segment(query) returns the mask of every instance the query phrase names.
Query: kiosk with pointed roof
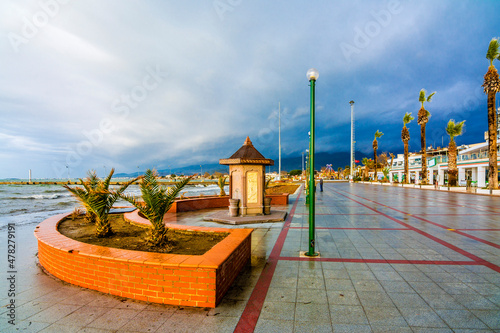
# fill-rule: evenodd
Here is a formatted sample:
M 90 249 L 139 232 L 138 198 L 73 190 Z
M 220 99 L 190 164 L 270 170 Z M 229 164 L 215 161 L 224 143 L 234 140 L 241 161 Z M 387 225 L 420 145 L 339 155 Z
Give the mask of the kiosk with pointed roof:
M 265 167 L 268 165 L 274 165 L 273 159 L 266 159 L 253 145 L 248 136 L 242 147 L 233 154 L 230 158 L 224 159 L 220 159 L 219 163 L 223 165 L 229 165 L 229 174 L 230 186 L 229 193 L 230 199 L 238 199 L 239 216 L 264 215 L 265 180 Z

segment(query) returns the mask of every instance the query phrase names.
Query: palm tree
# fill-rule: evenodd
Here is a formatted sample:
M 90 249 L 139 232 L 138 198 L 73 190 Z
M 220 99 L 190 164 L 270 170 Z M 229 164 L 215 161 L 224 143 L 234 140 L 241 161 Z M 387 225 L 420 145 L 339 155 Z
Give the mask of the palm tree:
M 365 157 L 362 159 L 362 163 L 364 166 L 364 178 L 368 178 L 369 176 L 369 169 L 373 162 L 372 160 Z
M 432 93 L 426 97 L 426 90 L 422 89 L 419 94 L 419 102 L 421 102 L 421 107 L 418 113 L 418 117 L 417 121 L 421 128 L 421 148 L 422 158 L 421 156 L 422 164 L 422 184 L 427 184 L 427 165 L 426 156 L 427 158 L 426 149 L 426 141 L 425 132 L 426 124 L 431 116 L 429 111 L 424 108 L 424 102 L 430 102 L 432 98 L 436 92 Z
M 411 113 L 406 112 L 403 118 L 403 121 L 404 125 L 402 130 L 401 137 L 404 144 L 404 183 L 408 185 L 408 175 L 409 171 L 408 158 L 409 153 L 408 152 L 408 143 L 410 139 L 410 134 L 408 128 L 405 126 L 408 124 L 415 118 L 411 116 Z
M 99 179 L 95 173 L 96 172 L 89 172 L 86 180 L 79 179 L 83 187 L 77 187 L 73 188 L 66 185 L 62 185 L 83 204 L 87 211 L 91 213 L 95 219 L 96 231 L 96 236 L 100 238 L 110 236 L 113 232 L 108 219 L 108 215 L 110 210 L 116 201 L 129 185 L 138 180 L 136 178 L 125 183 L 117 190 L 113 190 L 109 189 L 110 182 L 114 172 L 114 167 L 104 181 Z
M 374 175 L 374 179 L 375 181 L 378 180 L 377 175 L 377 155 L 378 143 L 377 138 L 379 138 L 384 135 L 383 134 L 383 133 L 378 130 L 375 133 L 375 137 L 373 143 L 372 142 L 374 153 L 374 169 L 375 167 Z
M 494 189 L 498 188 L 498 176 L 497 153 L 497 116 L 495 108 L 495 96 L 500 90 L 500 82 L 499 75 L 493 64 L 494 59 L 500 60 L 500 54 L 499 50 L 500 44 L 498 38 L 493 38 L 490 42 L 486 57 L 490 62 L 487 72 L 484 77 L 484 82 L 482 86 L 487 96 L 488 118 L 488 142 L 489 164 L 489 183 L 490 189 Z
M 447 134 L 451 137 L 450 138 L 448 160 L 448 181 L 450 186 L 456 186 L 457 182 L 457 176 L 458 172 L 457 163 L 457 148 L 455 143 L 454 138 L 462 134 L 463 127 L 465 120 L 461 122 L 457 123 L 452 119 L 448 123 L 446 129 Z
M 166 244 L 168 240 L 166 234 L 168 229 L 165 226 L 163 219 L 164 215 L 170 208 L 176 197 L 193 176 L 188 177 L 177 183 L 172 187 L 164 187 L 160 185 L 156 179 L 158 175 L 155 170 L 148 169 L 143 177 L 141 178 L 140 187 L 142 195 L 142 201 L 137 197 L 122 194 L 121 197 L 133 205 L 148 219 L 151 224 L 151 232 L 149 242 L 154 246 L 161 246 Z
M 93 171 L 88 171 L 88 175 L 85 181 L 81 179 L 79 179 L 81 184 L 84 188 L 89 194 L 94 193 L 99 181 L 96 171 L 92 170 Z M 86 212 L 85 214 L 84 221 L 88 223 L 95 223 L 96 221 L 96 216 L 94 212 L 90 209 L 86 203 L 80 200 L 80 201 L 84 207 Z
M 225 196 L 226 194 L 224 188 L 226 180 L 226 177 L 224 175 L 220 175 L 218 178 L 218 185 L 220 189 L 220 193 L 219 196 Z

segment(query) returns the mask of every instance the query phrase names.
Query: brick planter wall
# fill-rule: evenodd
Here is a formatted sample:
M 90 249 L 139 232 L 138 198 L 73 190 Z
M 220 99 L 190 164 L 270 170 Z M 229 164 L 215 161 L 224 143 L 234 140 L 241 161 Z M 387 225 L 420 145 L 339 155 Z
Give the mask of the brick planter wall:
M 287 193 L 283 193 L 279 194 L 267 194 L 266 197 L 271 198 L 271 205 L 288 205 L 289 194 Z
M 210 197 L 199 197 L 182 199 L 174 201 L 171 207 L 168 212 L 171 213 L 191 211 L 213 208 L 223 208 L 229 206 L 229 196 L 221 196 L 223 197 L 215 196 Z
M 194 197 L 183 199 L 176 200 L 172 205 L 168 213 L 184 212 L 204 209 L 215 208 L 222 208 L 229 207 L 229 196 L 213 196 L 209 197 Z M 271 198 L 271 205 L 288 205 L 289 193 L 282 193 L 280 194 L 270 194 L 265 196 Z
M 171 228 L 199 231 L 224 232 L 229 233 L 227 237 L 204 254 L 196 256 L 153 253 L 110 248 L 82 243 L 63 236 L 57 230 L 58 223 L 70 213 L 53 216 L 44 221 L 36 227 L 35 234 L 38 240 L 38 255 L 40 263 L 47 271 L 62 280 L 83 287 L 119 296 L 157 303 L 201 307 L 215 307 L 219 302 L 241 270 L 251 258 L 251 229 L 230 229 L 166 225 Z

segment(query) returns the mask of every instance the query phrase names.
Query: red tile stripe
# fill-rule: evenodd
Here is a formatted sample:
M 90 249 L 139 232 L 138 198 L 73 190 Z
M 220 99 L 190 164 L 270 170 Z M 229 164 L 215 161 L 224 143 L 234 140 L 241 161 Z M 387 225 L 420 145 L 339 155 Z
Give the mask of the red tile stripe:
M 364 228 L 344 228 L 338 227 L 334 228 L 322 227 L 316 227 L 315 230 L 357 230 L 361 231 L 366 230 L 410 230 L 412 229 L 404 228 L 368 228 L 370 227 Z M 309 227 L 291 227 L 288 229 L 309 229 Z M 377 214 L 372 214 L 375 215 Z
M 470 228 L 468 229 L 454 229 L 457 230 L 472 231 L 500 231 L 500 229 L 484 229 L 478 228 L 476 229 Z
M 277 265 L 278 260 L 286 238 L 292 220 L 302 191 L 299 190 L 299 194 L 290 212 L 281 231 L 265 266 L 254 289 L 246 306 L 234 331 L 236 333 L 249 333 L 254 331 L 256 325 L 262 309 L 273 276 Z
M 296 257 L 280 257 L 279 260 L 298 261 L 309 261 L 334 262 L 361 263 L 393 264 L 403 264 L 426 265 L 483 265 L 482 263 L 475 261 L 444 261 L 422 260 L 401 260 L 379 259 L 366 259 L 344 258 L 326 258 L 322 257 L 318 258 Z

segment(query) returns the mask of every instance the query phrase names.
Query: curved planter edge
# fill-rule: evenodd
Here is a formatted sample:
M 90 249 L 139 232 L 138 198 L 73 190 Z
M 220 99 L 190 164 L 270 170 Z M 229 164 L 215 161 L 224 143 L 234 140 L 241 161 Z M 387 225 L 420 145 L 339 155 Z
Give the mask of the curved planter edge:
M 251 258 L 251 234 L 254 229 L 233 229 L 166 225 L 170 228 L 210 232 L 228 232 L 228 236 L 203 255 L 179 255 L 125 250 L 92 245 L 76 241 L 58 233 L 57 225 L 70 213 L 51 216 L 37 226 L 34 233 L 38 241 L 38 255 L 40 264 L 51 274 L 64 281 L 79 286 L 118 296 L 155 303 L 215 308 L 239 273 Z M 134 216 L 127 216 L 128 219 L 134 220 Z M 145 221 L 133 221 L 139 223 Z

